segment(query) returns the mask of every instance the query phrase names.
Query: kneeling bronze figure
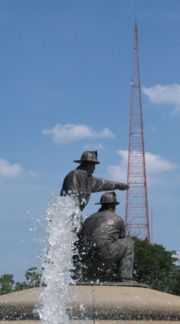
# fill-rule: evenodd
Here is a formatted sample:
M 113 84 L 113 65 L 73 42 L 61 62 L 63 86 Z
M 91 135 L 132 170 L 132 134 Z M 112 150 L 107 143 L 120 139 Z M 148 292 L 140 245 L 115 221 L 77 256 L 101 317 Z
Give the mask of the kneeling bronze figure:
M 107 192 L 101 196 L 100 202 L 101 207 L 98 212 L 90 216 L 85 220 L 81 234 L 80 243 L 80 252 L 82 263 L 83 281 L 105 281 L 109 280 L 125 282 L 132 281 L 133 275 L 134 251 L 134 242 L 128 237 L 126 237 L 125 225 L 123 219 L 115 213 L 116 207 L 119 203 L 117 200 L 115 192 Z

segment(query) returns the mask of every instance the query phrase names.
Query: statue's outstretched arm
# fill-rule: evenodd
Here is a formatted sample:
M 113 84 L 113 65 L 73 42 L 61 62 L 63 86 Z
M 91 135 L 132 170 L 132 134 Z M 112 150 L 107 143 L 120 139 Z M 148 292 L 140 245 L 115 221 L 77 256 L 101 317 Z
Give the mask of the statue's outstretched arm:
M 104 179 L 102 178 L 92 177 L 92 192 L 96 192 L 112 190 L 118 189 L 121 190 L 126 190 L 130 187 L 126 184 L 109 180 Z

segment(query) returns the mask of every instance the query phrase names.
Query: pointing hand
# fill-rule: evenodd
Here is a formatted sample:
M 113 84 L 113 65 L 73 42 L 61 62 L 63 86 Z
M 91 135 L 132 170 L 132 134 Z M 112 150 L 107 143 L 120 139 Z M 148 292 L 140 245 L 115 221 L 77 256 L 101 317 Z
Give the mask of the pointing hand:
M 128 190 L 129 189 L 129 185 L 121 183 L 119 183 L 119 185 L 118 189 L 121 190 Z

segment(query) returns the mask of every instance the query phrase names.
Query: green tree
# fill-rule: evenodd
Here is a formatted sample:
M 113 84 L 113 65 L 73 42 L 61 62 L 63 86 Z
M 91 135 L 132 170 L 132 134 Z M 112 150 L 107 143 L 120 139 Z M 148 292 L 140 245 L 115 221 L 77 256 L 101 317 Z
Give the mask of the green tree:
M 0 277 L 0 294 L 8 293 L 13 291 L 14 287 L 14 282 L 13 275 L 11 274 L 5 274 L 1 276 Z
M 26 271 L 25 276 L 27 287 L 28 288 L 36 287 L 40 286 L 41 278 L 41 274 L 39 272 L 37 267 L 32 267 L 30 268 Z
M 23 290 L 28 288 L 28 286 L 26 282 L 24 281 L 22 282 L 16 282 L 15 285 L 14 290 L 17 291 Z
M 136 238 L 134 238 L 135 244 L 135 253 L 134 272 L 134 276 L 136 281 L 148 284 L 151 288 L 171 293 L 174 293 L 177 280 L 177 268 L 174 262 L 174 258 L 172 256 L 174 251 L 167 251 L 162 245 L 156 244 L 151 244 L 146 240 L 143 241 Z

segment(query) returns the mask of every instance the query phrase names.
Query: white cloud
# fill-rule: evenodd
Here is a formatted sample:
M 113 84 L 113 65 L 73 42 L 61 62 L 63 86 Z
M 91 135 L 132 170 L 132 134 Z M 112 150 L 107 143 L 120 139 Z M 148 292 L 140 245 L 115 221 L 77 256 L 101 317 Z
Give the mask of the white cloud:
M 21 175 L 23 172 L 23 167 L 22 169 L 21 165 L 17 164 L 12 164 L 9 162 L 3 159 L 0 159 L 0 177 L 15 177 Z
M 180 262 L 180 252 L 175 252 L 177 253 L 171 256 L 175 258 Z
M 177 252 L 171 256 L 175 259 L 175 263 L 178 265 L 180 265 L 180 252 Z
M 159 104 L 163 104 L 172 105 L 175 109 L 176 111 L 180 111 L 180 84 L 162 85 L 159 84 L 154 86 L 147 88 L 149 87 L 143 87 L 142 89 L 143 93 L 147 96 L 152 103 Z
M 50 129 L 46 129 L 42 130 L 42 134 L 51 136 L 54 142 L 59 143 L 67 143 L 83 139 L 92 138 L 114 138 L 115 135 L 107 128 L 102 129 L 101 131 L 97 132 L 91 128 L 86 125 L 78 124 L 68 124 L 60 125 L 62 124 L 57 124 L 57 125 Z
M 127 174 L 128 156 L 128 151 L 126 150 L 119 150 L 118 153 L 119 156 L 120 154 L 120 161 L 118 165 L 113 165 L 109 166 L 107 171 L 110 175 L 112 179 L 113 180 L 118 181 L 127 182 Z
M 156 155 L 149 152 L 146 152 L 145 157 L 146 157 L 146 161 L 147 169 L 148 173 L 154 174 L 155 173 L 160 173 L 168 171 L 172 171 L 175 167 L 175 165 L 171 162 L 163 158 L 159 155 Z
M 36 177 L 37 175 L 38 174 L 34 171 L 32 170 L 25 170 L 20 164 L 16 163 L 11 163 L 8 161 L 4 159 L 0 159 L 0 178 L 14 178 L 18 177 L 22 175 L 33 177 Z
M 159 174 L 165 172 L 172 171 L 176 166 L 172 163 L 161 157 L 160 155 L 156 155 L 149 152 L 145 152 L 146 165 L 147 173 L 150 179 L 157 174 Z M 120 161 L 118 165 L 115 165 L 109 166 L 107 171 L 110 175 L 113 180 L 125 181 L 126 183 L 127 179 L 127 175 L 128 157 L 128 151 L 126 150 L 119 150 L 118 153 L 120 157 Z

